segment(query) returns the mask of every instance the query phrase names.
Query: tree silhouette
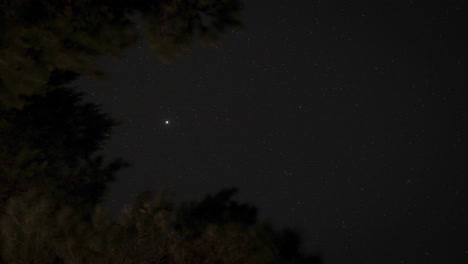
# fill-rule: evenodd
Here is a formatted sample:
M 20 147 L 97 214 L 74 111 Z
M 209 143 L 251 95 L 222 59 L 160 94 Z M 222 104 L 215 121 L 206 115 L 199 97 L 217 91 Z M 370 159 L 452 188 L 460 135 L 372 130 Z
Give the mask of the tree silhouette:
M 185 51 L 189 50 L 191 42 L 192 44 L 197 36 L 207 45 L 215 45 L 219 44 L 220 35 L 229 27 L 239 27 L 241 24 L 238 19 L 238 13 L 241 8 L 241 1 L 224 0 L 220 1 L 202 0 L 197 1 L 162 1 L 165 3 L 157 7 L 153 3 L 142 10 L 143 18 L 146 22 L 147 26 L 147 36 L 151 46 L 157 55 L 162 61 L 169 62 L 177 55 Z
M 197 38 L 207 43 L 215 43 L 226 27 L 240 25 L 237 14 L 241 6 L 239 0 L 195 0 L 191 1 L 171 0 L 160 1 L 152 0 L 123 1 L 89 0 L 81 1 L 59 0 L 0 0 L 0 27 L 2 31 L 0 38 L 0 102 L 6 106 L 18 108 L 22 106 L 21 95 L 44 94 L 48 88 L 47 84 L 53 83 L 57 73 L 66 73 L 60 77 L 68 77 L 80 74 L 102 75 L 95 65 L 96 57 L 103 55 L 119 56 L 122 50 L 135 42 L 139 34 L 136 26 L 130 18 L 131 14 L 140 13 L 147 25 L 147 31 L 140 35 L 148 39 L 156 55 L 164 61 L 171 61 L 173 57 L 188 49 Z
M 253 225 L 256 221 L 256 208 L 247 204 L 239 204 L 236 202 L 231 200 L 232 196 L 237 192 L 236 188 L 222 190 L 214 196 L 209 195 L 200 202 L 195 204 L 195 202 L 182 204 L 178 216 L 178 226 L 188 232 L 195 236 L 205 229 L 209 224 L 222 225 L 231 222 L 235 222 L 244 225 Z
M 52 195 L 85 203 L 93 206 L 100 201 L 108 183 L 114 179 L 115 172 L 124 167 L 127 163 L 117 159 L 105 165 L 103 157 L 96 154 L 111 132 L 112 127 L 116 124 L 110 117 L 100 111 L 99 106 L 89 103 L 83 103 L 80 94 L 70 89 L 52 89 L 44 95 L 36 95 L 25 98 L 25 106 L 21 109 L 2 110 L 2 119 L 3 127 L 0 140 L 3 147 L 2 160 L 7 161 L 0 169 L 0 179 L 2 191 L 2 200 L 6 199 L 15 192 L 25 191 L 30 186 L 39 186 Z
M 275 231 L 268 225 L 256 221 L 249 223 L 242 221 L 237 217 L 224 217 L 221 222 L 202 217 L 197 220 L 207 223 L 204 227 L 198 227 L 198 234 L 195 236 L 180 226 L 181 211 L 187 211 L 186 207 L 175 207 L 169 198 L 162 196 L 156 201 L 146 194 L 138 199 L 134 206 L 128 206 L 123 210 L 120 221 L 116 222 L 98 206 L 90 218 L 84 218 L 80 212 L 73 208 L 65 206 L 44 198 L 37 192 L 28 192 L 27 194 L 11 199 L 5 207 L 6 216 L 0 219 L 3 258 L 9 263 L 19 262 L 34 263 L 94 263 L 251 263 L 319 263 L 320 259 L 316 256 L 303 255 L 298 250 L 298 234 L 288 230 Z M 234 216 L 239 214 L 240 208 L 235 206 L 231 200 L 232 190 L 223 190 L 214 196 L 208 196 L 200 202 L 192 202 L 191 208 L 195 211 L 210 209 L 222 209 L 220 214 Z M 252 207 L 246 205 L 245 209 L 250 213 Z M 229 194 L 229 198 L 224 195 Z

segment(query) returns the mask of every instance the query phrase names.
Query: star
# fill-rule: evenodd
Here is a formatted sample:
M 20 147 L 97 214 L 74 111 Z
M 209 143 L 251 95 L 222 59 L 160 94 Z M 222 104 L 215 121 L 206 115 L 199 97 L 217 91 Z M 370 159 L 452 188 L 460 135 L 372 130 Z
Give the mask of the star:
M 169 120 L 166 120 L 165 123 L 167 126 L 169 124 Z

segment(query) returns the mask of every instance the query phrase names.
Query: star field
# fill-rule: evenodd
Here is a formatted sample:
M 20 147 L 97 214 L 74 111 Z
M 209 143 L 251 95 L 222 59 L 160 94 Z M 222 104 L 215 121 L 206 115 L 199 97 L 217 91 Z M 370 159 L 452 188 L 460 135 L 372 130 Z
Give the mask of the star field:
M 307 1 L 292 3 L 281 1 L 246 2 L 242 18 L 246 28 L 229 31 L 219 46 L 208 48 L 198 45 L 171 64 L 159 63 L 144 41 L 126 51 L 124 60 L 103 59 L 99 62 L 108 76 L 106 82 L 84 78 L 75 83 L 90 99 L 99 103 L 121 123 L 104 151 L 111 156 L 122 156 L 134 165 L 121 173 L 109 194 L 109 205 L 116 210 L 142 190 L 167 188 L 174 191 L 178 199 L 194 199 L 223 187 L 236 186 L 240 189 L 239 199 L 257 204 L 262 219 L 270 220 L 276 225 L 296 226 L 304 235 L 306 247 L 323 253 L 325 263 L 460 263 L 468 260 L 466 140 L 467 103 L 466 46 L 466 5 L 459 1 L 439 2 L 440 6 L 418 1 L 379 2 Z

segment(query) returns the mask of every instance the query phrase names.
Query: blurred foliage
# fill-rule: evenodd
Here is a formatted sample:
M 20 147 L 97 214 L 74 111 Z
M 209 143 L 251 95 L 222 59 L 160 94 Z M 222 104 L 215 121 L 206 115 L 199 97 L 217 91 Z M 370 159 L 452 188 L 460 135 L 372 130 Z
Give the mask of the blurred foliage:
M 219 44 L 220 37 L 227 27 L 238 27 L 241 25 L 238 19 L 238 13 L 241 8 L 241 1 L 225 0 L 199 0 L 197 1 L 160 1 L 165 3 L 159 6 L 152 6 L 143 11 L 143 18 L 147 25 L 147 30 L 146 32 L 150 45 L 161 60 L 165 62 L 170 62 L 177 54 L 189 50 L 196 37 L 200 38 L 204 44 L 211 46 L 215 46 Z
M 283 234 L 274 231 L 266 225 L 255 222 L 247 224 L 250 220 L 244 221 L 236 217 L 228 218 L 242 212 L 237 209 L 231 214 L 232 205 L 231 196 L 233 192 L 224 190 L 213 197 L 209 196 L 202 201 L 191 203 L 190 210 L 195 211 L 207 209 L 207 205 L 217 199 L 213 214 L 224 215 L 222 223 L 210 218 L 202 220 L 205 224 L 198 229 L 196 236 L 184 229 L 180 228 L 180 212 L 188 210 L 173 206 L 170 198 L 161 196 L 156 200 L 147 197 L 138 201 L 132 206 L 128 206 L 123 210 L 119 221 L 115 221 L 98 205 L 89 218 L 83 217 L 82 213 L 55 200 L 46 199 L 38 192 L 33 191 L 9 200 L 5 207 L 5 216 L 0 219 L 2 256 L 7 263 L 179 263 L 253 263 L 318 263 L 318 259 L 302 255 L 296 246 L 292 251 L 285 251 L 275 243 L 275 238 Z M 229 193 L 229 197 L 220 198 Z M 241 208 L 248 209 L 249 205 Z M 284 243 L 291 242 L 284 239 Z
M 187 50 L 197 38 L 208 44 L 214 44 L 218 42 L 221 33 L 229 26 L 239 26 L 238 13 L 241 7 L 239 0 L 142 0 L 127 1 L 85 0 L 80 1 L 64 0 L 0 0 L 0 82 L 0 102 L 6 106 L 19 108 L 23 105 L 21 95 L 45 94 L 54 74 L 68 74 L 68 76 L 87 74 L 102 76 L 95 64 L 97 57 L 103 55 L 119 56 L 125 48 L 136 42 L 139 32 L 134 22 L 131 18 L 132 13 L 142 15 L 146 30 L 142 36 L 148 39 L 156 55 L 164 62 L 169 62 L 178 54 Z

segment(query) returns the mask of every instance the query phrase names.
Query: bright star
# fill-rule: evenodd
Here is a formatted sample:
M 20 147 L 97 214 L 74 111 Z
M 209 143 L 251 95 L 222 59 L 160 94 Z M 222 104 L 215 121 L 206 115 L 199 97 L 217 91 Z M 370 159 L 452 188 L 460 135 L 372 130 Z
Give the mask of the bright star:
M 169 120 L 167 120 L 166 119 L 165 124 L 169 124 Z

